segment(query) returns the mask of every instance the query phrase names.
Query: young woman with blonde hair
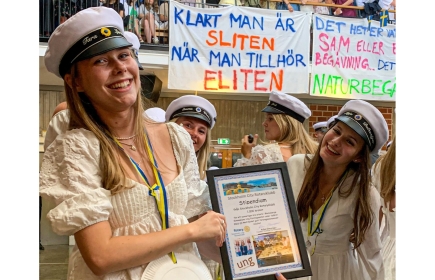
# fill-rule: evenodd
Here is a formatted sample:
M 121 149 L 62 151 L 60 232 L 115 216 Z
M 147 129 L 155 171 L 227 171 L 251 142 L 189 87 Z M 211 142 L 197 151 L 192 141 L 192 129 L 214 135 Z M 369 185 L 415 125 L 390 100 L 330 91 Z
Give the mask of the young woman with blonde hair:
M 191 267 L 199 272 L 209 274 L 207 266 L 202 262 L 198 251 L 199 243 L 212 241 L 217 258 L 221 259 L 218 246 L 222 246 L 226 229 L 225 216 L 212 211 L 208 190 L 201 187 L 195 154 L 190 137 L 183 128 L 173 123 L 158 123 L 143 117 L 139 69 L 130 43 L 124 36 L 123 21 L 117 12 L 108 7 L 94 7 L 80 11 L 55 30 L 49 40 L 45 60 L 47 70 L 64 80 L 67 104 L 70 115 L 68 129 L 54 140 L 45 151 L 40 173 L 40 195 L 53 201 L 56 206 L 47 215 L 54 232 L 60 235 L 74 235 L 76 243 L 69 256 L 68 279 L 123 279 L 150 280 L 161 265 L 168 265 L 175 269 L 178 260 L 190 261 Z
M 279 92 L 271 91 L 269 99 L 269 104 L 261 111 L 266 113 L 263 124 L 265 132 L 265 136 L 267 140 L 273 142 L 263 145 L 257 145 L 258 133 L 253 136 L 252 142 L 249 141 L 249 135 L 243 136 L 241 149 L 243 157 L 234 164 L 235 167 L 280 162 L 286 162 L 293 154 L 311 154 L 315 152 L 318 146 L 317 142 L 313 140 L 303 126 L 303 122 L 311 116 L 311 112 L 307 106 L 300 100 L 290 95 Z

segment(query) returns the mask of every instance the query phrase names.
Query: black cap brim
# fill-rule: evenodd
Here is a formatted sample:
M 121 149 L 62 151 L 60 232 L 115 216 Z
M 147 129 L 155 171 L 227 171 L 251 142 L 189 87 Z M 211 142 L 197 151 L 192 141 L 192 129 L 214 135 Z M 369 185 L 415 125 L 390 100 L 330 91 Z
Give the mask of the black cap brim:
M 370 145 L 365 132 L 364 131 L 356 122 L 347 117 L 343 115 L 341 115 L 334 120 L 336 121 L 340 121 L 344 123 L 350 127 L 352 129 L 359 135 L 360 135 L 367 145 Z
M 132 44 L 125 39 L 126 38 L 119 36 L 121 37 L 111 37 L 101 41 L 89 48 L 79 55 L 75 61 L 78 61 L 90 58 L 119 48 L 132 46 Z
M 266 106 L 262 111 L 263 112 L 275 114 L 285 114 L 285 113 L 270 106 Z
M 209 127 L 211 127 L 211 124 L 210 124 L 208 119 L 204 116 L 202 114 L 188 113 L 180 113 L 175 117 L 181 117 L 183 116 L 196 118 L 204 121 L 208 124 Z

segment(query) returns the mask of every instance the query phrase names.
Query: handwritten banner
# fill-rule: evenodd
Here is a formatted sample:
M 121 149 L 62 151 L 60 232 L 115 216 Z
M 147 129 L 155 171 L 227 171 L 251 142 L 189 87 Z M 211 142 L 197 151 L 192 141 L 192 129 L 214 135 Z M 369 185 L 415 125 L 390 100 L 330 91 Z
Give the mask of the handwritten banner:
M 395 101 L 396 97 L 396 25 L 381 27 L 378 21 L 371 21 L 369 26 L 367 19 L 340 18 L 313 14 L 313 46 L 312 69 L 310 88 L 310 95 L 314 96 L 353 99 L 378 100 Z
M 170 1 L 170 25 L 168 85 L 168 89 L 175 89 L 201 91 L 215 91 L 255 93 L 266 93 L 275 90 L 291 93 L 307 93 L 309 82 L 309 66 L 310 29 L 311 13 L 281 11 L 232 6 L 220 8 L 199 8 L 187 6 L 175 1 Z

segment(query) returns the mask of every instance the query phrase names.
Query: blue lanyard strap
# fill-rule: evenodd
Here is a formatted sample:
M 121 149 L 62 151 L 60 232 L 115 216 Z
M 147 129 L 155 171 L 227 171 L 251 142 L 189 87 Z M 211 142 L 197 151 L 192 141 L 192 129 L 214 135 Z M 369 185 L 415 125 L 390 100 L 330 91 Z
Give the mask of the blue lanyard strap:
M 346 170 L 341 177 L 334 188 L 332 190 L 328 198 L 323 204 L 320 209 L 320 212 L 317 219 L 314 229 L 312 229 L 313 225 L 312 226 L 313 218 L 312 208 L 310 207 L 309 206 L 308 213 L 308 225 L 307 229 L 308 233 L 308 236 L 313 236 L 315 232 L 319 234 L 323 232 L 323 231 L 320 227 L 322 221 L 326 212 L 326 210 L 332 197 L 335 190 L 340 186 L 347 176 L 348 172 L 348 170 Z
M 154 156 L 152 146 L 150 141 L 148 135 L 146 135 L 145 144 L 146 150 L 151 161 L 152 165 L 153 173 L 156 180 L 155 184 L 151 186 L 144 172 L 136 162 L 126 153 L 124 149 L 115 137 L 114 140 L 118 146 L 127 156 L 132 163 L 134 167 L 146 184 L 149 189 L 149 195 L 154 197 L 162 220 L 162 230 L 169 228 L 169 214 L 167 198 L 165 187 L 160 173 L 158 170 L 158 165 L 156 160 Z M 177 262 L 174 252 L 170 252 L 169 255 L 175 265 Z

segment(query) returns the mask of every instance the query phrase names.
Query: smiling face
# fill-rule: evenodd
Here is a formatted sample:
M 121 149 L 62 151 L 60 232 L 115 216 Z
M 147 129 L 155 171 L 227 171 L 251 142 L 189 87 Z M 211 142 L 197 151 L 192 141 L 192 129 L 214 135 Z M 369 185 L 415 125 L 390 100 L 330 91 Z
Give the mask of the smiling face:
M 270 141 L 279 139 L 281 134 L 280 131 L 279 127 L 272 114 L 268 113 L 267 113 L 265 117 L 265 119 L 262 124 L 264 127 L 265 135 L 266 139 Z
M 323 160 L 325 166 L 337 166 L 339 165 L 346 166 L 352 161 L 359 161 L 361 158 L 360 154 L 363 147 L 366 145 L 364 141 L 361 136 L 348 126 L 342 122 L 338 121 L 336 125 L 327 132 L 324 136 L 321 143 L 320 156 Z
M 113 50 L 97 56 L 81 61 L 77 63 L 78 75 L 76 82 L 78 92 L 85 92 L 91 102 L 97 111 L 116 112 L 125 110 L 131 107 L 136 101 L 140 85 L 139 70 L 130 50 L 128 47 Z
M 193 142 L 193 147 L 194 145 L 195 152 L 198 152 L 206 141 L 208 126 L 206 122 L 200 119 L 192 117 L 182 116 L 183 117 L 179 117 L 176 121 L 177 124 L 182 125 L 185 130 L 189 133 Z

